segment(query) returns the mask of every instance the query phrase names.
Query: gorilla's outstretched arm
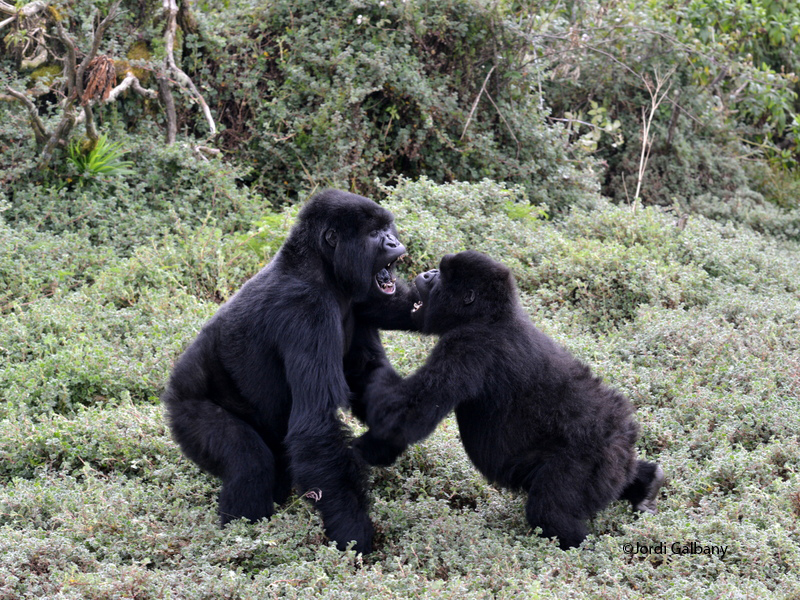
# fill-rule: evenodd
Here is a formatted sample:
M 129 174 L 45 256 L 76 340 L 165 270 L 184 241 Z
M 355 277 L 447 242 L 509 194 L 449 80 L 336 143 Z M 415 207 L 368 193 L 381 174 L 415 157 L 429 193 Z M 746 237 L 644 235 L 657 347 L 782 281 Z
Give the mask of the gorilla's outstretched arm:
M 354 446 L 369 464 L 379 466 L 386 466 L 392 463 L 408 446 L 429 436 L 443 419 L 460 404 L 478 396 L 482 391 L 488 365 L 472 349 L 481 347 L 481 341 L 466 333 L 448 337 L 436 345 L 424 365 L 404 380 L 391 368 L 376 371 L 370 381 L 365 393 L 367 432 L 355 440 Z
M 372 296 L 368 302 L 357 303 L 354 307 L 354 314 L 360 326 L 390 330 L 419 331 L 419 325 L 412 318 L 412 311 L 415 304 L 419 301 L 420 297 L 415 287 L 407 284 L 401 280 L 395 280 L 395 294 L 378 298 Z
M 354 310 L 356 324 L 353 331 L 350 349 L 344 357 L 344 372 L 350 392 L 350 410 L 361 422 L 366 422 L 366 406 L 364 395 L 368 382 L 375 372 L 384 370 L 393 371 L 382 344 L 379 329 L 415 331 L 419 329 L 418 324 L 411 319 L 412 309 L 419 300 L 419 295 L 415 287 L 407 285 L 404 281 L 396 280 L 396 292 L 392 296 L 371 297 L 370 301 L 356 304 Z

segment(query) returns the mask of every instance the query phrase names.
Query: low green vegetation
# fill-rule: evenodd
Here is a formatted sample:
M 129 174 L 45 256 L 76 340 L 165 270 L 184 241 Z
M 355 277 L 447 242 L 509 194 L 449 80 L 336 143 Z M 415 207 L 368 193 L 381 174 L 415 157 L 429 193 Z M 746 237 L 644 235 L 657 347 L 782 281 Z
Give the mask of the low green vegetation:
M 657 516 L 638 517 L 619 502 L 596 516 L 586 545 L 568 553 L 531 534 L 523 514 L 524 498 L 488 486 L 466 459 L 451 419 L 391 468 L 372 471 L 372 516 L 377 528 L 376 551 L 368 557 L 336 551 L 324 537 L 317 513 L 295 496 L 269 522 L 217 528 L 214 503 L 219 484 L 183 457 L 169 436 L 157 398 L 174 359 L 225 297 L 262 263 L 289 228 L 292 214 L 266 213 L 236 233 L 221 235 L 231 224 L 222 220 L 144 238 L 134 250 L 89 245 L 73 232 L 44 232 L 2 224 L 3 256 L 0 278 L 5 295 L 0 333 L 2 414 L 0 429 L 0 598 L 131 598 L 608 597 L 785 597 L 800 593 L 800 446 L 800 248 L 738 225 L 692 216 L 682 229 L 668 210 L 597 203 L 554 223 L 527 201 L 524 189 L 492 183 L 438 185 L 424 179 L 384 189 L 384 204 L 396 213 L 401 236 L 408 246 L 407 278 L 434 265 L 441 254 L 471 247 L 487 252 L 513 266 L 524 304 L 534 321 L 632 399 L 642 426 L 641 454 L 662 464 L 668 475 Z M 407 374 L 423 361 L 434 340 L 401 332 L 383 335 L 393 364 Z M 726 554 L 690 554 L 713 546 Z
M 798 176 L 800 11 L 794 0 L 602 1 L 363 0 L 179 3 L 173 59 L 198 87 L 194 94 L 172 77 L 177 141 L 166 144 L 167 110 L 155 91 L 166 67 L 163 2 L 125 0 L 99 41 L 99 53 L 121 78 L 130 71 L 152 95 L 128 91 L 92 105 L 96 138 L 79 122 L 42 162 L 47 133 L 64 121 L 66 31 L 81 57 L 92 48 L 93 29 L 113 3 L 53 1 L 0 10 L 0 599 L 501 598 L 800 598 L 800 180 Z M 376 552 L 366 557 L 336 550 L 323 535 L 319 516 L 295 495 L 268 522 L 216 527 L 217 482 L 184 458 L 169 436 L 158 400 L 174 360 L 223 302 L 276 253 L 304 200 L 327 185 L 369 195 L 391 209 L 409 253 L 400 270 L 406 279 L 436 265 L 442 254 L 470 248 L 485 252 L 513 268 L 524 307 L 535 323 L 632 399 L 642 429 L 639 451 L 667 472 L 658 515 L 640 517 L 618 502 L 596 516 L 584 546 L 565 552 L 528 530 L 523 498 L 487 485 L 466 459 L 452 418 L 390 468 L 371 471 Z M 383 333 L 390 360 L 404 374 L 423 362 L 436 340 L 408 333 Z M 217 124 L 215 136 L 198 107 L 201 94 Z

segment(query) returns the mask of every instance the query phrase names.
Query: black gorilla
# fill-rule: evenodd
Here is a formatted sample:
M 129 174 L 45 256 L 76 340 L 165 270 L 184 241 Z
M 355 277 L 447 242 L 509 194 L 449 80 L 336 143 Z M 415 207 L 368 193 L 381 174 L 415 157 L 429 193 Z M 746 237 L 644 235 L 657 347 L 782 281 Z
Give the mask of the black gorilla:
M 655 512 L 656 496 L 665 478 L 659 465 L 637 460 L 634 445 L 639 435 L 631 404 L 622 394 L 602 384 L 585 366 L 534 326 L 519 304 L 513 277 L 505 266 L 475 251 L 444 256 L 438 269 L 421 274 L 415 282 L 422 299 L 412 314 L 423 332 L 442 336 L 423 367 L 404 380 L 391 369 L 376 369 L 367 388 L 365 399 L 369 431 L 355 441 L 355 446 L 370 464 L 390 464 L 408 445 L 429 435 L 440 421 L 454 408 L 466 454 L 487 479 L 504 487 L 529 492 L 526 515 L 532 527 L 541 527 L 543 537 L 557 536 L 562 548 L 578 546 L 587 534 L 585 521 L 615 499 L 627 499 L 640 511 Z
M 365 409 L 359 398 L 371 369 L 389 368 L 376 327 L 412 329 L 411 310 L 418 297 L 410 288 L 395 283 L 394 264 L 406 251 L 397 238 L 392 214 L 367 198 L 341 191 L 327 190 L 311 199 L 299 214 L 298 221 L 272 262 L 247 282 L 209 321 L 177 362 L 162 398 L 174 438 L 187 456 L 206 471 L 224 480 L 218 501 L 221 524 L 242 517 L 254 520 L 271 516 L 274 502 L 283 503 L 293 487 L 313 500 L 322 515 L 327 534 L 343 549 L 349 541 L 356 540 L 355 550 L 370 552 L 373 528 L 368 516 L 366 466 L 349 445 L 351 434 L 337 416 L 337 408 L 347 406 L 352 387 L 355 412 L 363 418 Z

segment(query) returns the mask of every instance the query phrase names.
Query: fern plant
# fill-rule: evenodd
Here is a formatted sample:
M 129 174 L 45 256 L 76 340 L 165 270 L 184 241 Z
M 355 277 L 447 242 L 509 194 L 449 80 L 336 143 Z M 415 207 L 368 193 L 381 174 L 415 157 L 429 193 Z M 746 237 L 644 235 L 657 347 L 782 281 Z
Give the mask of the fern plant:
M 120 149 L 122 145 L 120 142 L 109 143 L 107 137 L 104 133 L 98 138 L 93 147 L 86 151 L 80 141 L 73 139 L 68 148 L 68 159 L 75 167 L 81 176 L 90 176 L 110 175 L 115 176 L 131 174 L 134 172 L 130 167 L 134 166 L 132 161 L 122 160 L 124 153 Z

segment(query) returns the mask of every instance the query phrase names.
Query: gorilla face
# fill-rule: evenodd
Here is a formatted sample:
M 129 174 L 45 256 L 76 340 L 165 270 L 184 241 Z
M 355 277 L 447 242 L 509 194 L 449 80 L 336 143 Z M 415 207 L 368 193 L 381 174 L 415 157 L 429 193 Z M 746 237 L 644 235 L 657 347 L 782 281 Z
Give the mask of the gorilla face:
M 406 249 L 398 240 L 393 226 L 388 225 L 380 230 L 373 230 L 370 234 L 370 243 L 375 249 L 375 259 L 373 263 L 373 279 L 378 290 L 382 294 L 390 295 L 394 294 L 396 288 L 395 284 L 396 278 L 395 270 L 396 262 L 405 254 Z
M 440 273 L 439 269 L 432 269 L 421 274 L 415 279 L 414 283 L 420 295 L 420 301 L 415 304 L 412 312 L 418 312 L 422 310 L 426 301 L 428 300 L 431 289 L 438 281 Z
M 431 290 L 434 286 L 438 284 L 440 272 L 439 269 L 432 269 L 421 274 L 414 280 L 414 284 L 421 299 L 413 305 L 412 314 L 412 321 L 416 323 L 422 330 L 429 301 Z
M 473 322 L 494 320 L 513 306 L 515 289 L 511 272 L 503 265 L 478 252 L 467 251 L 457 254 L 448 254 L 441 259 L 439 269 L 433 269 L 418 276 L 414 282 L 420 297 L 412 310 L 412 322 L 424 333 L 442 334 L 459 325 Z
M 357 302 L 363 302 L 370 296 L 393 295 L 396 289 L 394 267 L 396 262 L 406 251 L 405 247 L 399 242 L 392 213 L 365 197 L 330 189 L 326 194 L 324 203 L 312 199 L 300 213 L 299 220 L 314 232 L 313 237 L 319 240 L 320 255 L 333 266 L 338 286 Z

